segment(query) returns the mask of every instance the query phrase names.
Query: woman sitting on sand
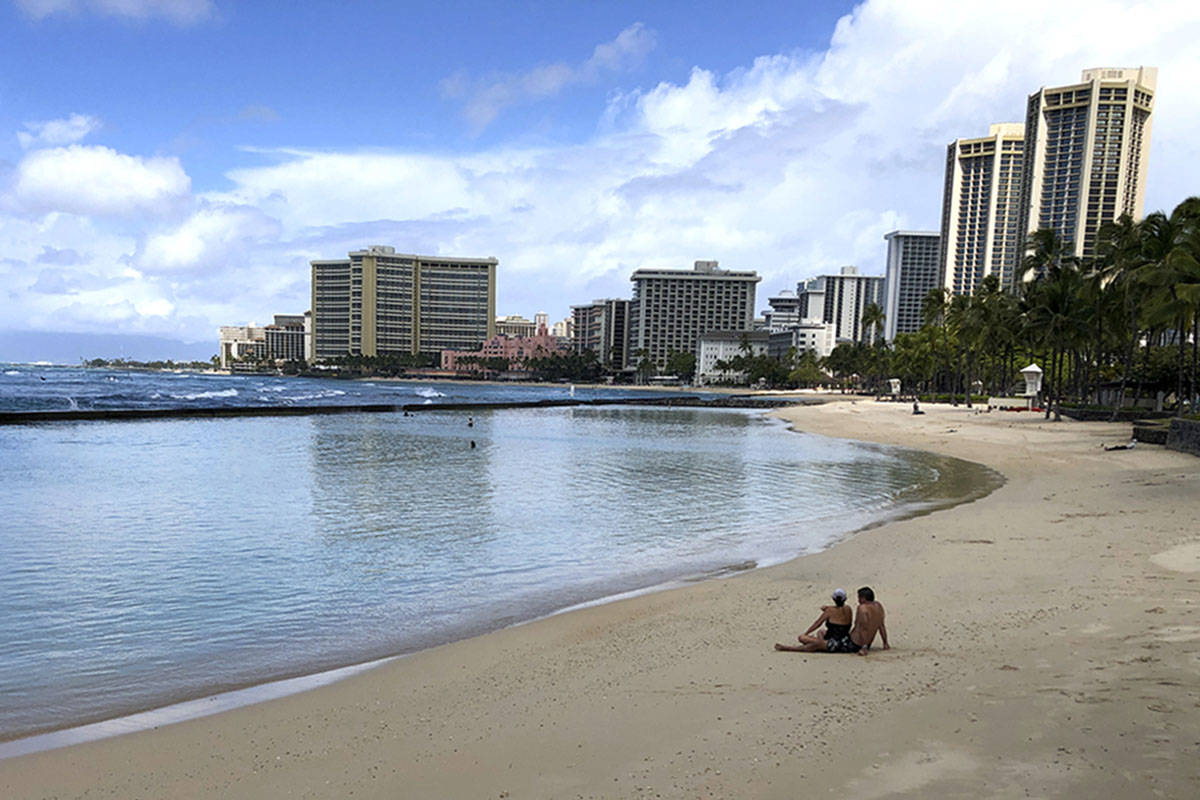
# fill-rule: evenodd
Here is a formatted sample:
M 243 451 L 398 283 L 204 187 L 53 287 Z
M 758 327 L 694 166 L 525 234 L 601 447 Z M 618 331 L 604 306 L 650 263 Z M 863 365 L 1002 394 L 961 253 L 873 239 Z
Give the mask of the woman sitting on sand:
M 821 606 L 821 615 L 798 639 L 802 645 L 797 646 L 780 644 L 775 645 L 775 650 L 798 652 L 848 652 L 846 643 L 850 642 L 850 633 L 853 615 L 851 609 L 845 605 L 847 596 L 843 589 L 839 588 L 832 593 L 833 605 Z M 817 631 L 823 623 L 826 627 L 825 632 Z M 809 635 L 816 631 L 816 635 Z

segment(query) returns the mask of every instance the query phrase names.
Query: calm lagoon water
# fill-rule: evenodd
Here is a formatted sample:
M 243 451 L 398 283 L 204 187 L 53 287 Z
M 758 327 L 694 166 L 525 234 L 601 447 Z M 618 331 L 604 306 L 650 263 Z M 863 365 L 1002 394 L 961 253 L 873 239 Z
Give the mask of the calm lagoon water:
M 377 414 L 322 417 L 79 423 L 0 428 L 0 700 L 0 739 L 104 718 L 229 689 L 412 651 L 611 595 L 745 564 L 770 562 L 823 548 L 845 533 L 924 501 L 963 462 L 783 431 L 782 424 L 759 413 L 720 410 L 606 407 Z M 304 388 L 286 379 L 255 378 L 282 396 Z M 210 381 L 213 393 L 238 388 L 237 379 L 191 378 Z M 398 391 L 454 392 L 408 384 Z

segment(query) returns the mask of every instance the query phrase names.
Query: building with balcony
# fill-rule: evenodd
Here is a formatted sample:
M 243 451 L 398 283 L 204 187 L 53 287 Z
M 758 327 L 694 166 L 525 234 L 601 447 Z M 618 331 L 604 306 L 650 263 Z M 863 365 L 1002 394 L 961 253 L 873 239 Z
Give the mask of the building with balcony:
M 947 146 L 939 259 L 940 284 L 955 295 L 969 295 L 985 276 L 996 274 L 1004 286 L 1011 285 L 1024 252 L 1025 233 L 1022 228 L 1021 189 L 1024 172 L 1025 125 L 1017 123 L 992 124 L 986 137 L 959 139 Z
M 313 358 L 319 360 L 349 355 L 372 356 L 390 354 L 439 354 L 443 349 L 474 349 L 495 335 L 495 299 L 497 258 L 455 258 L 396 253 L 394 247 L 374 246 L 349 253 L 346 259 L 312 261 Z
M 922 313 L 924 300 L 929 291 L 942 285 L 939 263 L 942 251 L 939 234 L 931 232 L 897 230 L 884 235 L 888 246 L 883 308 L 885 341 L 892 342 L 898 333 L 911 333 L 920 329 L 923 323 Z
M 1084 70 L 1079 83 L 1038 90 L 1028 98 L 1025 128 L 1025 160 L 1020 197 L 1021 209 L 1020 232 L 1024 237 L 1040 229 L 1054 229 L 1075 256 L 1088 259 L 1096 254 L 1096 239 L 1100 226 L 1127 214 L 1136 221 L 1142 219 L 1157 71 L 1154 67 L 1098 68 Z
M 745 373 L 721 369 L 718 365 L 722 362 L 728 362 L 738 356 L 746 355 L 752 357 L 766 355 L 770 335 L 768 331 L 730 330 L 717 330 L 704 333 L 699 337 L 697 349 L 695 383 L 701 385 L 708 383 L 740 383 L 745 381 Z
M 639 359 L 642 352 L 660 369 L 664 367 L 671 352 L 691 353 L 699 358 L 698 347 L 701 335 L 713 331 L 749 331 L 753 328 L 756 284 L 762 279 L 756 272 L 718 269 L 718 261 L 696 261 L 692 270 L 638 269 L 630 276 L 634 286 L 630 308 L 630 341 L 627 360 L 631 363 Z
M 580 355 L 591 350 L 605 368 L 614 371 L 624 371 L 628 365 L 629 323 L 630 299 L 600 299 L 588 304 L 571 306 L 573 335 L 571 339 L 572 350 Z

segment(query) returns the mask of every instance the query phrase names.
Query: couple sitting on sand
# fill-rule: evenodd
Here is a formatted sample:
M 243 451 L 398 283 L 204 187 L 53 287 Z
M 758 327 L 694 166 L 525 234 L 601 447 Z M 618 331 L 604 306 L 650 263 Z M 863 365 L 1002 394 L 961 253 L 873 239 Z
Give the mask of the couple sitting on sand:
M 862 587 L 857 591 L 858 601 L 857 612 L 852 614 L 851 609 L 845 605 L 847 596 L 843 589 L 836 589 L 832 596 L 835 605 L 821 607 L 822 614 L 799 638 L 800 646 L 776 644 L 775 649 L 780 651 L 801 652 L 856 653 L 863 656 L 867 655 L 877 633 L 881 636 L 882 650 L 890 649 L 884 620 L 885 614 L 883 606 L 875 600 L 874 593 L 870 587 Z M 825 632 L 817 631 L 823 623 L 826 627 Z

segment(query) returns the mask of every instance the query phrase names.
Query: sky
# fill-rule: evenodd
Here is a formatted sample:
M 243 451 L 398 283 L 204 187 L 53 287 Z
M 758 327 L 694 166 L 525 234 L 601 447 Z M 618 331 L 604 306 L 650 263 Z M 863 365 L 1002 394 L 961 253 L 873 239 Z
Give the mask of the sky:
M 631 295 L 630 273 L 640 267 L 687 269 L 700 258 L 761 274 L 757 304 L 802 279 L 854 264 L 865 274 L 883 274 L 888 230 L 938 228 L 946 145 L 956 138 L 984 135 L 992 122 L 1023 121 L 1026 96 L 1042 86 L 1073 83 L 1085 67 L 1158 66 L 1146 209 L 1169 209 L 1200 187 L 1200 2 L 978 2 L 872 0 L 863 3 L 571 2 L 240 2 L 236 0 L 0 0 L 0 331 L 149 336 L 216 345 L 218 325 L 257 322 L 309 308 L 310 261 L 381 243 L 409 253 L 499 258 L 497 313 L 564 318 L 573 304 Z

